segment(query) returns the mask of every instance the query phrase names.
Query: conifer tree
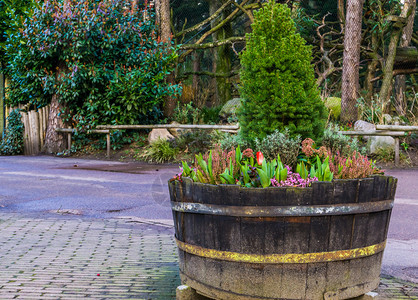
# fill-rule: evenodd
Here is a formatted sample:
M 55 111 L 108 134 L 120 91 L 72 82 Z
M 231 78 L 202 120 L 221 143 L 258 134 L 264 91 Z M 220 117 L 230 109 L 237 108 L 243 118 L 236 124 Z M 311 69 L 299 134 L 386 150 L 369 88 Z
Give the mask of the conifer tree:
M 277 129 L 281 131 L 287 127 L 292 135 L 300 134 L 304 138 L 308 137 L 315 138 L 320 137 L 323 133 L 325 117 L 325 109 L 320 97 L 313 70 L 311 48 L 297 32 L 288 7 L 271 0 L 261 9 L 254 13 L 254 22 L 252 26 L 252 33 L 247 35 L 247 45 L 241 56 L 242 70 L 240 74 L 242 87 L 240 96 L 244 99 L 239 115 L 239 121 L 243 136 L 248 139 L 261 138 Z

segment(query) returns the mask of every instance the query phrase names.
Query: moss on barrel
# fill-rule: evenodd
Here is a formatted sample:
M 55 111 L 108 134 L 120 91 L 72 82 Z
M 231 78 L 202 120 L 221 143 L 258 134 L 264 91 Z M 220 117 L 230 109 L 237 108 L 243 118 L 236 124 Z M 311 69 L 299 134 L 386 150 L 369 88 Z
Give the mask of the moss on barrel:
M 189 285 L 202 294 L 217 299 L 301 299 L 345 299 L 358 296 L 372 290 L 378 286 L 382 258 L 397 181 L 394 177 L 374 176 L 369 178 L 328 182 L 314 182 L 310 188 L 245 188 L 233 185 L 212 185 L 192 182 L 188 177 L 182 181 L 170 180 L 169 185 L 177 243 L 179 247 L 180 271 L 183 283 Z

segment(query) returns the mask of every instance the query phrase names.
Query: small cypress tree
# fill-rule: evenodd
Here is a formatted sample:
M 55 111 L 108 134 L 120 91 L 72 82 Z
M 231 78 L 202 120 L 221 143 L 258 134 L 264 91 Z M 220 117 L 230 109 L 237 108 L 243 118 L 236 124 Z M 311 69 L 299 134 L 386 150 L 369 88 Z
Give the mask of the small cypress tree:
M 243 99 L 242 107 L 239 113 L 239 118 L 242 134 L 246 139 L 262 138 L 278 129 L 281 131 L 288 128 L 292 136 L 299 134 L 304 138 L 317 138 L 323 134 L 325 117 L 325 109 L 319 94 L 311 62 L 312 58 L 311 47 L 307 45 L 304 39 L 296 32 L 296 28 L 291 16 L 291 12 L 288 7 L 271 0 L 261 9 L 254 13 L 254 22 L 252 26 L 252 33 L 247 35 L 247 45 L 241 56 L 242 69 L 240 74 L 242 86 L 241 95 Z

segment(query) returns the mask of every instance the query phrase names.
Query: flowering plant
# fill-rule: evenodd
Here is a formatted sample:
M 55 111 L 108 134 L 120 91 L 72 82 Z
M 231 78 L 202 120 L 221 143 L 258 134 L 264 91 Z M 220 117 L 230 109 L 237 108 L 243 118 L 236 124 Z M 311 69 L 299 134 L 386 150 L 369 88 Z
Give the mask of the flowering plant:
M 247 149 L 242 152 L 239 147 L 233 151 L 229 152 L 225 155 L 219 155 L 219 148 L 211 151 L 204 155 L 200 154 L 196 156 L 194 167 L 190 167 L 186 162 L 182 162 L 181 172 L 174 177 L 180 181 L 183 176 L 189 177 L 196 182 L 215 184 L 235 184 L 247 187 L 291 186 L 298 187 L 308 187 L 313 181 L 317 181 L 316 173 L 309 173 L 302 161 L 297 166 L 297 172 L 293 173 L 291 167 L 283 164 L 279 156 L 275 159 L 271 161 L 265 160 L 261 152 L 256 152 L 256 159 L 254 159 L 253 149 Z M 223 174 L 219 172 L 219 165 L 225 166 Z
M 196 156 L 194 166 L 189 166 L 186 162 L 182 162 L 181 172 L 174 177 L 181 181 L 183 176 L 189 177 L 196 182 L 215 184 L 236 184 L 245 187 L 283 187 L 287 186 L 294 187 L 309 187 L 313 181 L 331 181 L 335 178 L 340 179 L 346 179 L 363 178 L 374 174 L 383 173 L 375 166 L 373 161 L 369 161 L 367 157 L 355 152 L 350 157 L 345 157 L 338 152 L 334 154 L 328 149 L 324 147 L 315 148 L 314 140 L 307 139 L 302 142 L 301 148 L 302 154 L 293 172 L 292 166 L 284 165 L 281 161 L 279 154 L 276 158 L 270 161 L 266 160 L 262 152 L 258 151 L 255 156 L 253 149 L 246 149 L 242 153 L 239 146 L 234 150 L 228 152 L 221 149 L 219 145 L 204 155 L 200 154 Z

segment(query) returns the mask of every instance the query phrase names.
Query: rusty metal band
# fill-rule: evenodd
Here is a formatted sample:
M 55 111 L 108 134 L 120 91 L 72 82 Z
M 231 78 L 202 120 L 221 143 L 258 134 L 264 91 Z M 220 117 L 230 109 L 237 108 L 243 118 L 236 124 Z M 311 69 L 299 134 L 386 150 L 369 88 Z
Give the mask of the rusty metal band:
M 392 209 L 394 201 L 392 200 L 385 200 L 383 201 L 359 203 L 324 205 L 298 206 L 235 206 L 219 205 L 184 202 L 171 202 L 172 210 L 180 212 L 205 214 L 230 216 L 239 217 L 269 217 L 300 216 L 314 216 L 341 215 L 367 213 L 375 212 Z
M 324 252 L 297 254 L 292 253 L 288 254 L 270 254 L 266 255 L 250 254 L 246 254 L 235 252 L 215 250 L 185 243 L 176 239 L 176 241 L 178 248 L 186 252 L 197 256 L 219 260 L 260 264 L 291 264 L 314 263 L 328 262 L 345 260 L 359 258 L 373 255 L 383 251 L 386 244 L 386 240 L 381 243 L 361 248 Z

